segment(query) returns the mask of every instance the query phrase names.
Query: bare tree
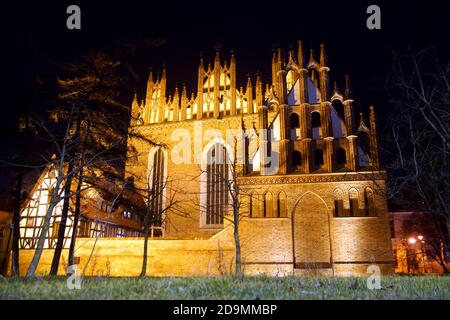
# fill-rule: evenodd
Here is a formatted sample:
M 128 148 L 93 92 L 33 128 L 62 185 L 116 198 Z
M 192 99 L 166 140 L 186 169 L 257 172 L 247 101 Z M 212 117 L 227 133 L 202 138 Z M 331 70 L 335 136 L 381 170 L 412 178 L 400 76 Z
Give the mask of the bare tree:
M 183 211 L 179 208 L 179 200 L 176 200 L 176 196 L 177 192 L 176 188 L 172 188 L 173 183 L 165 176 L 161 181 L 151 181 L 147 178 L 146 189 L 144 190 L 145 196 L 145 207 L 137 211 L 138 215 L 140 216 L 143 223 L 144 243 L 142 268 L 141 270 L 140 277 L 144 277 L 147 272 L 148 248 L 148 242 L 151 230 L 151 236 L 153 237 L 154 228 L 160 228 L 159 232 L 161 232 L 166 222 L 167 217 L 169 213 L 183 215 Z
M 129 136 L 151 143 L 151 140 L 132 131 L 127 131 L 129 106 L 121 101 L 118 88 L 127 78 L 119 71 L 121 63 L 109 56 L 101 53 L 90 53 L 83 58 L 81 63 L 65 65 L 64 69 L 71 71 L 68 78 L 58 81 L 60 89 L 59 101 L 63 110 L 65 105 L 74 105 L 78 108 L 77 119 L 74 123 L 75 131 L 74 140 L 77 144 L 74 152 L 79 160 L 67 163 L 70 171 L 74 166 L 84 173 L 78 176 L 78 186 L 82 186 L 84 182 L 91 187 L 101 189 L 111 181 L 122 181 L 123 175 L 120 168 L 127 154 L 127 140 Z M 50 274 L 56 275 L 64 242 L 66 224 L 69 208 L 69 199 L 65 197 L 60 226 Z M 76 194 L 75 223 L 77 227 L 80 214 L 81 195 Z M 75 227 L 70 248 L 69 259 L 73 264 L 73 254 L 77 228 Z M 67 192 L 71 189 L 72 176 L 69 176 L 65 188 Z M 60 112 L 62 108 L 58 108 L 55 112 Z
M 53 145 L 58 153 L 57 157 L 53 155 L 51 159 L 45 159 L 50 170 L 54 172 L 55 179 L 49 191 L 51 195 L 50 202 L 45 215 L 33 257 L 27 272 L 26 276 L 30 277 L 34 276 L 41 257 L 47 235 L 50 225 L 50 221 L 54 210 L 57 205 L 63 198 L 69 196 L 63 194 L 64 189 L 62 187 L 69 176 L 73 175 L 73 172 L 68 172 L 66 163 L 69 162 L 68 156 L 71 146 L 71 121 L 67 121 L 66 127 L 61 139 L 53 133 L 46 122 L 35 117 L 34 123 L 39 130 L 45 133 L 48 138 L 53 141 Z M 72 119 L 74 113 L 72 108 L 70 115 Z
M 208 157 L 206 169 L 200 168 L 201 175 L 207 176 L 209 174 L 217 184 L 224 186 L 218 189 L 227 201 L 218 205 L 226 205 L 226 214 L 223 215 L 223 219 L 232 223 L 235 254 L 235 262 L 234 275 L 238 278 L 243 277 L 242 262 L 241 245 L 239 229 L 240 223 L 243 217 L 248 216 L 249 210 L 249 201 L 245 201 L 251 196 L 248 190 L 239 186 L 239 178 L 244 174 L 246 167 L 244 157 L 244 151 L 240 152 L 241 147 L 245 148 L 245 134 L 243 130 L 231 130 L 228 132 L 232 133 L 231 150 L 227 150 L 225 146 L 221 144 L 216 144 L 212 159 Z M 213 211 L 214 214 L 219 214 L 217 204 L 203 203 L 197 202 L 193 204 L 205 212 Z M 224 170 L 208 170 L 208 166 L 223 165 Z M 224 149 L 223 153 L 216 148 L 219 147 Z M 242 146 L 238 141 L 243 142 Z
M 421 211 L 429 212 L 445 220 L 447 228 L 438 227 L 442 238 L 447 240 L 450 228 L 450 91 L 450 62 L 439 59 L 438 54 L 434 48 L 415 52 L 411 50 L 403 54 L 394 52 L 392 69 L 386 82 L 386 86 L 390 99 L 389 103 L 392 108 L 392 114 L 386 126 L 390 133 L 385 144 L 391 147 L 384 151 L 388 160 L 387 167 L 390 176 L 388 180 L 388 197 L 401 205 L 405 205 Z

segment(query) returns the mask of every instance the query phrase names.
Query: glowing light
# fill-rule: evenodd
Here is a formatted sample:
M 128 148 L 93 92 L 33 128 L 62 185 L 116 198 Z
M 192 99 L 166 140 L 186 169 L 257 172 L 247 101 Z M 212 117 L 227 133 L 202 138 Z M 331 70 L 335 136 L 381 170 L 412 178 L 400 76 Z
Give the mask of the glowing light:
M 417 240 L 416 239 L 411 237 L 411 238 L 408 239 L 408 242 L 411 244 L 415 244 Z
M 420 234 L 417 238 L 420 240 L 423 240 L 424 237 L 421 235 Z

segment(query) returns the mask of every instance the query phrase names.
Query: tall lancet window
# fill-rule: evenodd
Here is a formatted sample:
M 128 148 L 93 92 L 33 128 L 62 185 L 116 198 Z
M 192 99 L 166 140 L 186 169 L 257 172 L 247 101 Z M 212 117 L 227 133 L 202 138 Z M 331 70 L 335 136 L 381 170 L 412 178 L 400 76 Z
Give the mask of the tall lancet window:
M 226 214 L 228 206 L 229 184 L 229 162 L 227 158 L 227 152 L 224 145 L 217 143 L 208 150 L 207 156 L 206 177 L 207 181 L 206 200 L 206 225 L 214 225 L 223 224 L 224 216 Z
M 161 148 L 157 148 L 150 156 L 150 168 L 148 197 L 147 198 L 154 213 L 154 221 L 152 222 L 152 226 L 160 227 L 162 224 L 162 218 L 161 214 L 163 210 L 164 202 L 164 190 L 166 182 L 164 173 L 165 169 L 165 159 L 163 150 Z

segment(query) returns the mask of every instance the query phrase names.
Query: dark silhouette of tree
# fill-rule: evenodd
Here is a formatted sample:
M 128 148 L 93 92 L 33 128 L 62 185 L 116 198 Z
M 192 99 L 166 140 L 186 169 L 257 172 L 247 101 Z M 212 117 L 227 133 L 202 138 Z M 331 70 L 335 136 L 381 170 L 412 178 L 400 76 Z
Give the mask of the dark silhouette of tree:
M 389 175 L 388 184 L 388 197 L 401 206 L 431 213 L 445 221 L 444 227 L 439 224 L 438 229 L 441 239 L 445 239 L 448 245 L 448 232 L 450 228 L 450 85 L 450 61 L 441 61 L 436 50 L 433 48 L 415 52 L 411 50 L 403 54 L 394 52 L 392 68 L 386 83 L 392 115 L 388 119 L 387 127 L 390 132 L 386 142 L 387 147 L 385 151 L 388 160 L 387 167 Z

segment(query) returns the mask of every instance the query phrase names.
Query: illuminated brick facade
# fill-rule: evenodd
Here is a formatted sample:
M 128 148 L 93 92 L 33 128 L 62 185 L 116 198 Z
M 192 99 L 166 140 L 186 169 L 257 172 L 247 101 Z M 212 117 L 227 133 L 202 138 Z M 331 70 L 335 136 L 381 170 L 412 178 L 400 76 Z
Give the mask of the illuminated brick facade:
M 346 275 L 366 273 L 368 264 L 377 263 L 384 273 L 394 272 L 385 193 L 385 173 L 379 168 L 374 107 L 370 107 L 369 126 L 365 124 L 364 117 L 360 113 L 359 122 L 355 120 L 349 79 L 345 76 L 345 89 L 342 95 L 336 86 L 330 94 L 325 49 L 321 45 L 319 63 L 311 50 L 309 62 L 304 57 L 301 42 L 297 51 L 290 51 L 286 56 L 282 49 L 273 54 L 271 83 L 264 90 L 261 78 L 257 77 L 253 87 L 251 77 L 247 80 L 246 89 L 238 88 L 236 82 L 236 60 L 232 53 L 229 62 L 222 63 L 218 51 L 212 64 L 205 68 L 203 59 L 199 64 L 197 93 L 188 94 L 185 87 L 171 96 L 166 96 L 167 80 L 165 70 L 156 81 L 151 73 L 144 98 L 133 97 L 131 130 L 141 133 L 164 145 L 164 175 L 171 180 L 170 190 L 178 190 L 176 198 L 191 205 L 185 215 L 168 212 L 163 220 L 163 239 L 220 239 L 226 243 L 232 243 L 230 201 L 223 200 L 217 192 L 221 188 L 216 181 L 212 187 L 206 159 L 216 145 L 222 146 L 230 159 L 240 159 L 234 167 L 238 173 L 237 182 L 241 191 L 241 216 L 240 229 L 244 268 L 246 273 L 301 274 L 311 272 Z M 133 175 L 137 186 L 144 187 L 148 176 L 152 175 L 154 147 L 150 148 L 140 141 L 130 139 L 129 144 L 135 146 L 138 151 L 127 163 L 127 174 Z M 225 205 L 225 218 L 216 212 Z M 230 129 L 244 132 L 230 137 Z M 216 209 L 211 217 L 211 205 Z M 185 133 L 189 138 L 183 139 Z

